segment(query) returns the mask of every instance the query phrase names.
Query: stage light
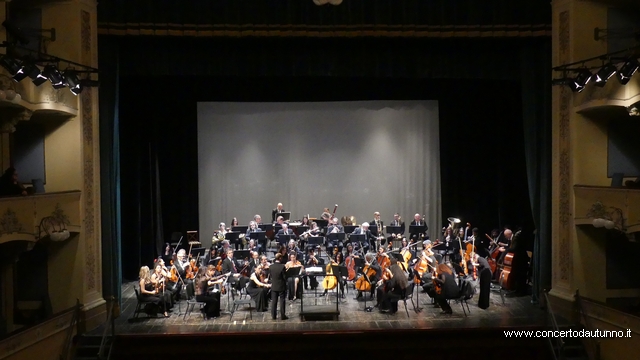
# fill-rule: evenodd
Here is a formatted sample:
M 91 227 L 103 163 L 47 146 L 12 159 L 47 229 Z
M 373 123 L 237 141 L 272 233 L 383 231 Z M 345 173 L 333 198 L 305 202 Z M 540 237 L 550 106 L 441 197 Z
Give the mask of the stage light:
M 42 73 L 51 83 L 53 88 L 55 89 L 59 89 L 65 87 L 64 78 L 64 77 L 55 66 L 51 65 L 46 65 Z
M 575 92 L 582 92 L 587 84 L 588 84 L 593 74 L 586 68 L 584 69 L 573 70 L 578 73 L 576 77 L 569 82 L 569 87 Z
M 77 95 L 81 93 L 83 88 L 78 77 L 76 72 L 72 70 L 66 70 L 64 73 L 64 77 L 66 86 L 68 86 L 71 92 L 75 95 Z
M 640 66 L 637 59 L 633 58 L 625 62 L 618 72 L 618 80 L 622 85 L 626 85 L 630 80 L 632 76 L 633 76 Z
M 21 69 L 22 65 L 19 60 L 6 56 L 3 56 L 0 60 L 0 66 L 1 66 L 7 70 L 12 77 L 18 73 Z
M 42 75 L 42 73 L 38 67 L 34 64 L 26 64 L 21 70 L 21 72 L 23 72 L 32 79 L 32 81 L 36 86 L 40 86 L 42 84 L 47 81 L 47 77 Z
M 593 75 L 593 80 L 595 85 L 600 87 L 604 87 L 607 82 L 617 71 L 617 69 L 613 64 L 609 63 L 609 64 L 604 65 L 597 73 Z

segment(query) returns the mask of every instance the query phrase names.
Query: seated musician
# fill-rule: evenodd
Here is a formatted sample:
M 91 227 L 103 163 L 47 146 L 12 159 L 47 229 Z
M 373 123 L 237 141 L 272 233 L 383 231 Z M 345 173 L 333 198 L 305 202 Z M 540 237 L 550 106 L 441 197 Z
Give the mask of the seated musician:
M 432 279 L 436 284 L 435 299 L 440 308 L 443 309 L 442 314 L 452 314 L 452 310 L 449 304 L 447 303 L 447 299 L 456 298 L 459 294 L 459 289 L 451 268 L 445 264 L 438 264 L 436 272 L 437 276 L 433 276 Z
M 392 314 L 396 313 L 398 309 L 398 300 L 404 296 L 407 288 L 409 285 L 406 273 L 402 269 L 395 258 L 391 260 L 391 265 L 385 272 L 377 287 L 377 302 L 376 306 L 383 312 L 388 312 Z
M 373 297 L 375 291 L 375 287 L 381 275 L 381 268 L 377 262 L 377 261 L 373 253 L 368 253 L 365 257 L 365 266 L 362 270 L 363 274 L 362 273 L 361 277 L 357 280 L 364 281 L 371 283 L 370 290 L 371 297 Z M 358 294 L 356 298 L 357 299 L 361 298 L 363 294 L 361 290 L 358 290 Z M 373 270 L 373 274 L 367 277 L 367 273 Z
M 423 291 L 428 293 L 432 298 L 435 296 L 433 285 L 432 277 L 436 270 L 438 263 L 432 250 L 432 244 L 430 240 L 425 240 L 423 243 L 423 249 L 417 256 L 417 261 L 422 261 L 426 265 L 424 273 L 420 274 L 414 269 L 414 276 L 419 276 L 423 285 Z
M 263 272 L 267 272 L 268 273 L 270 266 L 270 264 L 268 260 L 266 255 L 261 255 L 260 258 L 260 264 L 262 267 Z
M 153 273 L 150 278 L 151 282 L 158 290 L 158 295 L 162 296 L 165 315 L 168 310 L 172 308 L 173 306 L 172 292 L 167 288 L 168 279 L 163 275 L 162 268 L 161 264 L 156 264 Z
M 297 299 L 298 291 L 298 286 L 300 278 L 299 276 L 294 276 L 296 277 L 291 277 L 287 278 L 287 289 L 289 296 L 289 300 L 294 301 Z M 289 253 L 289 258 L 288 256 L 289 261 L 285 265 L 285 270 L 295 267 L 301 267 L 301 274 L 304 269 L 302 265 L 297 259 L 297 253 Z
M 261 254 L 260 246 L 257 244 L 256 244 L 255 240 L 251 239 L 250 241 L 249 239 L 247 250 L 251 251 L 249 252 L 254 252 L 260 254 Z
M 255 267 L 251 274 L 249 284 L 247 288 L 247 292 L 255 303 L 257 312 L 266 312 L 268 309 L 268 299 L 269 288 L 272 286 L 266 281 L 267 277 L 263 271 L 263 269 L 261 265 Z
M 315 254 L 315 249 L 309 248 L 307 254 L 305 258 L 305 267 L 314 267 L 320 265 L 320 259 L 317 258 Z M 313 291 L 318 287 L 318 282 L 315 276 L 308 275 L 303 277 L 304 285 L 305 290 L 309 290 L 308 282 L 310 282 L 311 288 Z
M 414 246 L 409 247 L 409 244 L 406 238 L 404 238 L 401 240 L 400 251 L 404 250 L 402 249 L 406 249 L 410 252 L 411 256 L 411 258 L 416 258 L 416 247 Z
M 315 222 L 311 222 L 310 229 L 304 233 L 300 235 L 300 241 L 302 244 L 306 244 L 308 240 L 309 237 L 312 237 L 321 236 L 321 230 L 316 222 L 314 221 Z M 307 245 L 310 246 L 312 245 Z
M 253 220 L 256 224 L 258 227 L 263 224 L 262 221 L 262 219 L 260 215 L 259 214 L 255 214 L 257 215 L 254 215 Z
M 396 227 L 400 228 L 398 232 L 399 233 L 393 233 L 389 236 L 387 240 L 389 241 L 389 247 L 392 247 L 392 241 L 397 239 L 401 239 L 404 237 L 405 229 L 405 223 L 403 222 L 399 213 L 395 213 L 394 216 L 394 220 L 392 221 L 390 226 Z
M 164 260 L 161 255 L 154 263 L 154 270 L 158 266 L 160 266 L 162 270 L 162 275 L 167 279 L 166 290 L 170 292 L 172 300 L 178 300 L 180 292 L 182 288 L 180 285 L 179 279 L 174 279 L 177 281 L 171 281 L 171 271 L 166 266 Z
M 162 294 L 158 288 L 152 283 L 151 278 L 150 270 L 148 266 L 141 266 L 139 274 L 139 280 L 140 296 L 142 301 L 146 303 L 150 303 L 155 305 L 157 310 L 162 309 L 165 317 L 168 317 L 168 313 L 164 307 L 164 303 L 163 299 Z
M 343 242 L 337 239 L 333 240 L 329 240 L 329 234 L 335 234 L 344 233 L 344 229 L 342 225 L 340 225 L 338 221 L 339 221 L 337 217 L 331 219 L 330 227 L 329 225 L 326 232 L 327 236 L 327 245 L 326 249 L 329 254 L 334 254 L 334 248 L 338 246 L 338 251 L 342 251 L 343 247 Z
M 339 266 L 346 267 L 344 256 L 342 252 L 338 252 L 335 257 L 334 262 Z M 340 293 L 342 298 L 345 298 L 344 290 L 347 285 L 347 280 L 344 276 L 338 279 L 340 288 Z
M 218 252 L 218 248 L 214 245 L 212 244 L 210 248 L 208 253 L 204 256 L 202 264 L 205 268 L 208 264 L 217 265 L 217 260 L 215 260 L 219 258 Z
M 272 222 L 275 222 L 277 214 L 285 212 L 284 208 L 282 203 L 278 203 L 275 209 L 272 210 Z
M 177 253 L 174 261 L 174 265 L 177 270 L 179 279 L 184 282 L 184 285 L 193 289 L 193 279 L 187 279 L 187 267 L 189 267 L 189 260 L 187 257 L 185 249 L 180 249 Z
M 282 255 L 282 259 L 287 259 L 288 257 L 287 246 L 285 245 L 280 245 L 277 250 L 276 254 L 279 253 Z M 275 254 L 274 255 L 275 257 Z
M 224 240 L 227 232 L 226 225 L 223 221 L 219 225 L 218 229 L 214 232 L 213 238 L 215 239 L 216 238 L 220 241 Z
M 505 229 L 503 233 L 503 238 L 499 239 L 498 241 L 499 251 L 502 253 L 499 258 L 497 262 L 498 264 L 502 264 L 504 262 L 504 258 L 509 251 L 509 249 L 511 246 L 513 234 L 512 230 L 508 229 Z
M 327 221 L 331 220 L 331 214 L 329 208 L 325 208 L 324 207 L 323 212 L 320 217 L 320 219 L 327 220 Z
M 352 234 L 357 235 L 365 235 L 365 239 L 363 244 L 362 245 L 363 250 L 364 252 L 368 252 L 368 251 L 371 246 L 374 250 L 376 248 L 375 244 L 375 240 L 376 238 L 371 232 L 369 229 L 369 223 L 365 222 L 363 223 L 362 223 L 360 227 L 356 228 Z
M 226 257 L 228 250 L 231 250 L 231 248 L 230 244 L 228 240 L 224 240 L 221 244 L 222 244 L 218 251 L 219 256 L 224 259 Z
M 426 231 L 422 232 L 411 232 L 411 241 L 419 241 L 422 239 L 428 239 L 428 237 L 427 233 L 428 227 L 424 220 L 422 219 L 420 214 L 416 214 L 414 215 L 414 219 L 410 224 L 410 226 L 424 226 Z
M 285 223 L 282 223 L 282 227 L 278 232 L 275 237 L 278 242 L 280 243 L 280 237 L 284 235 L 290 235 L 294 237 L 292 238 L 295 238 L 295 234 L 293 230 L 287 227 L 289 226 Z M 294 243 L 295 245 L 295 240 Z
M 255 267 L 259 266 L 261 263 L 260 259 L 260 255 L 255 251 L 251 251 L 250 254 L 251 254 L 251 258 L 249 261 L 249 274 L 250 274 L 254 271 Z
M 250 221 L 249 226 L 245 235 L 245 239 L 251 244 L 252 239 L 253 241 L 258 251 L 261 255 L 262 253 L 262 245 L 260 244 L 259 243 L 257 239 L 253 239 L 251 237 L 251 233 L 254 232 L 261 232 L 262 230 L 255 221 Z M 253 249 L 248 249 L 251 250 Z
M 234 250 L 228 249 L 226 258 L 223 260 L 222 269 L 222 273 L 225 274 L 229 273 L 231 274 L 228 280 L 229 283 L 233 285 L 234 289 L 238 290 L 244 288 L 247 282 L 248 282 L 248 278 L 240 274 L 240 270 L 244 267 L 244 265 L 240 266 L 233 257 Z
M 195 295 L 196 301 L 206 303 L 202 310 L 204 312 L 207 319 L 216 318 L 220 316 L 220 291 L 210 291 L 210 288 L 216 285 L 220 285 L 224 282 L 224 278 L 214 278 L 215 274 L 215 268 L 212 264 L 206 267 L 207 268 L 202 267 L 199 269 L 195 279 L 196 286 L 195 287 Z

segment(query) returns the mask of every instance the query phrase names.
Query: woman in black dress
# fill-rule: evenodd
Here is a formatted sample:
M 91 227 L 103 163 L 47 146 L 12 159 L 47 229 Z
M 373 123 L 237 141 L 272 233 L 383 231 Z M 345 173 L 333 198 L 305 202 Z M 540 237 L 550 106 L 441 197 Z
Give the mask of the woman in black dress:
M 157 310 L 161 309 L 163 304 L 163 299 L 161 294 L 159 294 L 159 291 L 151 280 L 151 275 L 150 270 L 148 266 L 142 266 L 139 273 L 139 284 L 141 300 L 145 303 L 149 303 L 154 304 Z M 168 317 L 167 311 L 164 311 L 164 316 Z
M 265 281 L 261 281 L 260 276 L 262 272 L 262 265 L 257 265 L 259 266 L 255 266 L 254 272 L 251 274 L 249 283 L 247 288 L 247 292 L 255 303 L 257 312 L 264 312 L 268 310 L 268 296 L 267 298 L 268 291 L 271 285 Z
M 439 306 L 443 309 L 442 314 L 452 314 L 452 310 L 450 306 L 447 302 L 447 299 L 454 298 L 459 294 L 459 289 L 452 271 L 450 267 L 445 264 L 439 264 L 437 267 L 437 278 L 435 275 L 432 280 L 436 282 L 436 292 L 435 299 Z
M 202 311 L 204 312 L 207 319 L 220 317 L 220 292 L 216 290 L 212 292 L 208 291 L 209 287 L 217 284 L 221 284 L 225 279 L 214 279 L 215 269 L 214 265 L 210 265 L 205 268 L 200 268 L 196 277 L 195 285 L 195 291 L 196 301 L 206 303 Z
M 407 275 L 402 269 L 394 257 L 390 262 L 391 264 L 389 269 L 385 270 L 388 278 L 385 280 L 383 275 L 382 284 L 377 288 L 378 296 L 378 303 L 376 306 L 380 308 L 381 311 L 393 314 L 397 312 L 397 307 L 398 301 L 404 294 L 409 285 Z

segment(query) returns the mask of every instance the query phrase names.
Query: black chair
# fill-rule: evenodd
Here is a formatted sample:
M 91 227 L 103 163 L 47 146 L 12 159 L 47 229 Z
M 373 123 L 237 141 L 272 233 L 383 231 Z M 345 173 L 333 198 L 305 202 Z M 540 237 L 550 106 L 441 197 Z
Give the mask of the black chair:
M 396 300 L 392 300 L 392 302 L 396 302 L 403 301 L 406 313 L 408 318 L 410 317 L 408 311 L 407 300 L 410 300 L 412 304 L 413 308 L 414 311 L 417 312 L 415 304 L 413 301 L 413 295 L 414 285 L 412 282 L 405 290 L 403 295 L 399 298 Z
M 447 298 L 447 301 L 453 300 L 458 303 L 460 303 L 466 318 L 467 314 L 467 310 L 470 315 L 470 309 L 467 301 L 473 297 L 473 292 L 470 297 L 468 291 L 467 286 L 474 286 L 467 280 L 461 280 L 459 287 L 459 292 L 457 296 L 452 298 Z M 466 310 L 464 309 L 466 304 Z
M 240 298 L 234 300 L 233 302 L 233 306 L 230 313 L 230 321 L 238 308 L 240 306 L 242 306 L 249 305 L 250 317 L 251 321 L 252 319 L 252 313 L 253 307 L 254 309 L 256 305 L 254 300 L 250 297 L 246 291 L 246 285 L 245 288 L 241 289 Z M 244 294 L 242 294 L 243 289 L 244 290 Z
M 203 311 L 202 313 L 202 310 L 206 304 L 204 302 L 200 302 L 195 299 L 195 297 L 194 290 L 192 286 L 188 286 L 186 287 L 187 297 L 187 303 L 186 310 L 183 317 L 183 321 L 186 320 L 187 315 L 191 314 L 193 311 L 196 305 L 199 305 L 199 309 L 202 314 L 203 318 L 203 319 L 207 319 Z
M 134 285 L 134 291 L 136 296 L 137 302 L 136 307 L 133 314 L 133 318 L 138 318 L 139 314 L 143 312 L 148 316 L 146 317 L 150 317 L 150 315 L 148 311 L 147 310 L 149 305 L 154 305 L 149 301 L 148 301 L 142 297 L 141 292 L 139 289 L 138 285 Z M 155 310 L 157 311 L 157 307 Z

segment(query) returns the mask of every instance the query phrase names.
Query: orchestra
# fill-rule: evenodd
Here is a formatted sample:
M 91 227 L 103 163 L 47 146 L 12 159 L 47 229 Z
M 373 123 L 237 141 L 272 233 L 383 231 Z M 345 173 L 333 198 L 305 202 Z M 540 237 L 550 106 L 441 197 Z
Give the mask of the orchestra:
M 275 230 L 267 240 L 277 240 L 264 248 L 258 241 L 258 234 L 264 240 L 261 216 L 257 214 L 249 221 L 246 232 L 242 232 L 242 241 L 233 244 L 243 259 L 236 259 L 227 235 L 236 226 L 240 226 L 237 218 L 233 218 L 230 229 L 222 221 L 213 235 L 210 248 L 196 257 L 184 248 L 173 248 L 168 244 L 154 261 L 152 272 L 146 265 L 140 268 L 138 289 L 140 299 L 154 306 L 163 316 L 168 317 L 175 302 L 185 298 L 184 289 L 188 288 L 197 301 L 204 303 L 202 315 L 209 319 L 220 317 L 221 301 L 231 301 L 221 297 L 229 290 L 231 297 L 243 290 L 251 297 L 258 312 L 266 312 L 272 306 L 272 318 L 276 317 L 277 300 L 283 301 L 287 297 L 293 303 L 302 297 L 304 291 L 324 290 L 321 294 L 327 296 L 328 291 L 339 287 L 338 298 L 345 299 L 345 290 L 349 287 L 357 291 L 356 301 L 365 301 L 364 297 L 375 299 L 376 309 L 392 315 L 398 311 L 398 301 L 416 288 L 430 297 L 445 315 L 453 312 L 447 300 L 459 297 L 462 282 L 467 281 L 480 290 L 483 310 L 488 306 L 488 289 L 491 282 L 505 290 L 522 290 L 522 274 L 514 276 L 515 266 L 511 266 L 513 259 L 523 252 L 518 240 L 519 233 L 507 228 L 491 231 L 491 236 L 456 218 L 448 218 L 449 223 L 432 243 L 424 215 L 415 214 L 406 236 L 405 225 L 399 213 L 385 226 L 379 211 L 374 212 L 373 220 L 356 225 L 354 217 L 343 217 L 342 222 L 325 208 L 320 218 L 329 220 L 324 228 L 306 214 L 298 221 L 285 220 L 280 214 L 285 212 L 282 203 L 278 203 L 272 214 Z M 310 237 L 324 238 L 323 242 L 308 243 Z M 284 306 L 280 305 L 281 320 L 286 318 Z M 346 234 L 344 224 L 354 230 Z M 277 279 L 274 284 L 272 268 Z M 271 288 L 276 283 L 276 292 Z M 164 259 L 171 259 L 168 265 Z M 283 259 L 276 263 L 275 258 Z

